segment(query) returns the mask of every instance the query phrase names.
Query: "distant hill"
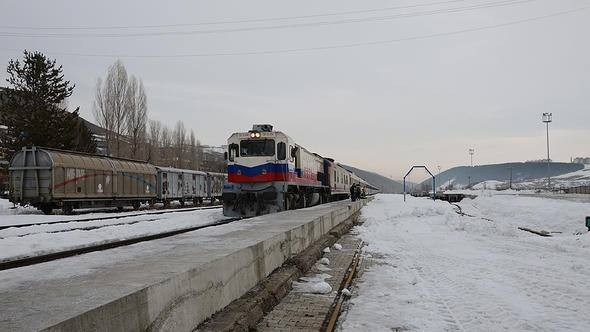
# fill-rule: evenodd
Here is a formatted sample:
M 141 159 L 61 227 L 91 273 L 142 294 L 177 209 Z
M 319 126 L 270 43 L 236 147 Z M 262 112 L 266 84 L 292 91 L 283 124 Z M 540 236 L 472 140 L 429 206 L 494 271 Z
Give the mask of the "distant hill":
M 436 176 L 437 187 L 446 186 L 450 183 L 456 188 L 464 188 L 471 184 L 476 184 L 485 181 L 493 180 L 506 182 L 510 180 L 510 174 L 512 168 L 512 179 L 513 183 L 529 181 L 536 179 L 541 179 L 547 177 L 547 164 L 539 162 L 522 162 L 518 163 L 511 163 L 495 164 L 476 166 L 472 167 L 466 166 L 455 167 L 445 171 Z M 584 169 L 584 165 L 575 163 L 562 163 L 552 162 L 550 165 L 550 175 L 553 177 L 564 174 L 578 171 Z M 430 183 L 430 179 L 423 181 L 423 183 Z
M 367 171 L 350 166 L 345 165 L 341 164 L 341 166 L 353 172 L 357 175 L 363 179 L 376 187 L 380 188 L 382 193 L 399 193 L 403 192 L 403 185 L 399 182 L 390 179 L 374 172 Z

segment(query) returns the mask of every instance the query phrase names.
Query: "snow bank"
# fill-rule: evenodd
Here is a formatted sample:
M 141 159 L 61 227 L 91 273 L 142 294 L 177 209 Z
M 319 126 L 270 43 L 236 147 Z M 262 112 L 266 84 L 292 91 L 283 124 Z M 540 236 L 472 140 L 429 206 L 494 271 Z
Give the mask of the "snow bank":
M 378 195 L 362 212 L 363 224 L 354 228 L 366 245 L 364 254 L 372 257 L 369 270 L 360 275 L 357 290 L 351 299 L 349 308 L 343 315 L 341 327 L 344 331 L 379 330 L 441 331 L 446 330 L 482 331 L 513 330 L 523 331 L 556 330 L 585 331 L 590 324 L 590 316 L 584 314 L 590 306 L 590 268 L 587 261 L 590 256 L 590 234 L 583 229 L 585 215 L 590 215 L 590 204 L 535 198 L 494 195 L 461 202 L 460 206 L 473 217 L 457 215 L 454 206 L 445 202 L 409 197 L 405 204 L 401 195 Z M 553 237 L 543 237 L 517 230 L 519 226 L 542 229 L 562 233 L 552 233 Z
M 14 206 L 8 199 L 0 198 L 0 216 L 16 215 L 29 214 L 43 214 L 35 208 L 31 207 Z M 7 219 L 4 217 L 0 217 L 0 220 Z
M 483 216 L 491 220 L 497 229 L 504 229 L 503 234 L 507 234 L 506 228 L 514 230 L 520 227 L 524 227 L 552 232 L 553 236 L 570 236 L 574 234 L 586 232 L 585 223 L 585 217 L 590 215 L 590 204 L 577 202 L 534 197 L 493 195 L 485 197 L 479 196 L 472 200 L 467 199 L 459 203 L 465 213 L 477 216 Z

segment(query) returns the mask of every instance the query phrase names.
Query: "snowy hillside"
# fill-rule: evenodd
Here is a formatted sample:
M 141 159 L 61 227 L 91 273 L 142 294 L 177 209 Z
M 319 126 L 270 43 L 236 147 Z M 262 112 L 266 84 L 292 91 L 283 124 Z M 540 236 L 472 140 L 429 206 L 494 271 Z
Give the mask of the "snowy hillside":
M 568 188 L 582 186 L 590 186 L 590 165 L 586 165 L 586 167 L 580 170 L 564 174 L 551 178 L 552 186 L 556 188 Z M 547 183 L 546 178 L 539 179 L 517 183 L 512 186 L 517 189 L 532 189 L 541 187 Z
M 547 163 L 527 162 L 525 163 L 509 163 L 485 165 L 471 167 L 465 166 L 455 167 L 440 173 L 437 177 L 437 186 L 446 186 L 450 183 L 456 188 L 464 188 L 471 184 L 475 184 L 490 180 L 508 183 L 512 174 L 513 183 L 529 181 L 546 178 L 547 174 Z M 550 163 L 550 173 L 552 177 L 558 176 L 579 171 L 584 169 L 584 165 L 573 163 Z M 429 179 L 425 181 L 429 183 Z
M 399 193 L 403 192 L 403 185 L 399 182 L 390 179 L 386 177 L 376 173 L 360 169 L 350 166 L 344 165 L 340 165 L 353 172 L 362 178 L 366 181 L 379 188 L 384 193 Z

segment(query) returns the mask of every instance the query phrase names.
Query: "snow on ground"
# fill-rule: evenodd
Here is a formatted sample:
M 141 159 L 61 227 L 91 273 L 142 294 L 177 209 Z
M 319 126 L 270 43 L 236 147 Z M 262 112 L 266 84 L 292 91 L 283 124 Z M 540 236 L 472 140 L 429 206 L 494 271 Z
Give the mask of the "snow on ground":
M 119 216 L 124 215 L 133 215 L 142 212 L 138 211 L 130 210 L 122 212 L 115 212 L 114 208 L 96 209 L 95 210 L 89 209 L 77 210 L 75 211 L 86 212 L 79 215 L 61 215 L 59 214 L 45 215 L 40 211 L 33 207 L 25 207 L 19 206 L 15 207 L 6 199 L 0 199 L 0 226 L 28 224 L 35 223 L 41 223 L 55 221 L 59 221 L 98 218 L 107 217 L 111 217 L 115 215 Z M 161 207 L 161 204 L 156 204 L 156 207 Z M 55 214 L 61 210 L 54 210 Z M 169 209 L 172 210 L 177 211 L 180 209 Z M 167 210 L 157 210 L 160 211 L 169 211 Z M 111 212 L 103 212 L 106 210 Z M 175 202 L 174 201 L 172 205 L 173 207 Z M 189 205 L 187 209 L 191 208 Z
M 328 294 L 332 292 L 332 287 L 324 280 L 333 278 L 331 275 L 323 273 L 310 277 L 302 277 L 298 279 L 301 281 L 295 281 L 292 283 L 293 291 L 298 292 L 316 294 Z
M 495 190 L 498 188 L 502 188 L 505 186 L 507 186 L 505 182 L 493 180 L 488 180 L 475 184 L 472 188 L 476 190 L 481 190 L 486 189 Z
M 409 330 L 432 331 L 452 330 L 481 331 L 513 330 L 522 331 L 588 330 L 590 318 L 587 313 L 590 306 L 590 235 L 584 227 L 584 217 L 590 214 L 590 204 L 535 198 L 512 196 L 488 196 L 460 202 L 464 211 L 477 217 L 460 216 L 455 211 L 456 207 L 445 202 L 409 197 L 405 205 L 400 195 L 379 195 L 361 211 L 364 224 L 355 228 L 366 243 L 365 251 L 374 263 L 362 274 L 353 293 L 348 311 L 342 317 L 341 330 Z M 550 237 L 544 237 L 517 230 L 519 226 L 562 232 Z
M 6 215 L 25 214 L 40 214 L 40 211 L 32 207 L 15 207 L 9 200 L 4 198 L 0 198 L 0 222 L 4 221 Z
M 210 210 L 202 210 L 155 215 L 146 215 L 115 220 L 105 220 L 90 222 L 75 222 L 46 225 L 36 225 L 19 228 L 8 228 L 0 231 L 0 262 L 25 257 L 35 256 L 55 252 L 111 242 L 119 240 L 154 234 L 206 224 L 223 219 L 222 212 L 219 208 Z M 78 228 L 106 226 L 99 228 L 86 230 Z M 21 216 L 12 216 L 13 219 Z

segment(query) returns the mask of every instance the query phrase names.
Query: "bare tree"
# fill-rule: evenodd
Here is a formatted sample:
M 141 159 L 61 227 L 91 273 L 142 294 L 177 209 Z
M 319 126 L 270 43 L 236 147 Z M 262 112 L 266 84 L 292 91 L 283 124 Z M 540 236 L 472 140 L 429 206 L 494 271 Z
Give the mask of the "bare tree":
M 189 168 L 194 170 L 198 170 L 199 167 L 197 157 L 197 141 L 193 130 L 191 129 L 190 133 L 189 144 L 189 154 L 188 158 L 189 162 Z
M 106 129 L 111 132 L 107 134 L 107 143 L 109 154 L 111 154 L 111 149 L 110 144 L 114 142 L 114 152 L 115 156 L 121 156 L 121 137 L 124 133 L 126 121 L 126 109 L 125 105 L 127 98 L 128 78 L 126 69 L 121 61 L 117 60 L 113 65 L 109 67 L 105 81 L 98 79 L 95 94 L 94 112 L 97 122 Z
M 95 94 L 95 99 L 93 105 L 93 113 L 98 125 L 105 130 L 105 149 L 104 153 L 107 155 L 111 155 L 110 146 L 111 146 L 113 129 L 113 115 L 105 99 L 107 97 L 103 94 L 102 83 L 102 79 L 98 78 L 96 83 Z
M 203 151 L 203 147 L 200 141 L 198 139 L 196 142 L 196 162 L 198 166 L 198 169 L 201 169 L 203 166 L 203 158 L 204 154 Z
M 148 146 L 146 160 L 154 164 L 160 164 L 161 160 L 160 150 L 161 142 L 161 134 L 162 126 L 160 122 L 155 120 L 149 120 Z
M 127 126 L 127 135 L 130 140 L 131 155 L 137 159 L 142 157 L 142 150 L 145 140 L 147 121 L 147 99 L 142 81 L 138 81 L 135 76 L 131 76 L 128 82 L 125 107 L 125 113 L 127 118 L 126 122 Z
M 161 164 L 165 166 L 172 166 L 172 159 L 171 155 L 172 143 L 172 136 L 168 127 L 163 125 L 161 135 Z
M 183 161 L 185 154 L 186 143 L 187 141 L 186 129 L 182 121 L 178 121 L 175 126 L 173 133 L 174 147 L 175 167 L 182 168 L 184 164 Z

